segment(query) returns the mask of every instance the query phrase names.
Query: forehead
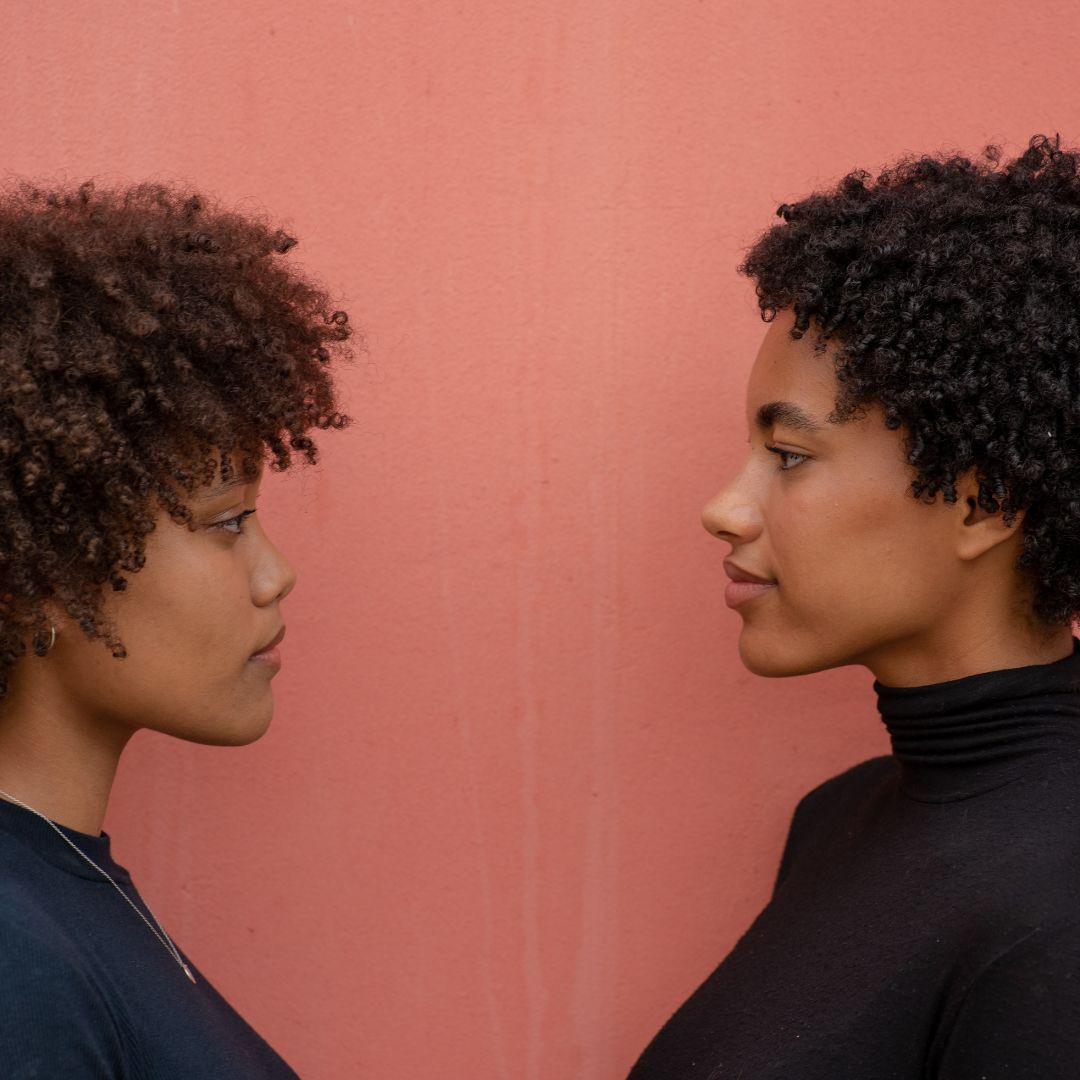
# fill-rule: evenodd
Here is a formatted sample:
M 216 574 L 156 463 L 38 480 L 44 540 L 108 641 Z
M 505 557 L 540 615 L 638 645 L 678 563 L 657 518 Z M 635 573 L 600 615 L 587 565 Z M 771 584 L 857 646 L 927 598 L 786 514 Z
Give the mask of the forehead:
M 788 333 L 794 319 L 790 312 L 782 311 L 769 326 L 763 338 L 749 375 L 746 397 L 747 417 L 750 427 L 755 428 L 759 410 L 773 402 L 791 402 L 825 428 L 825 418 L 833 409 L 839 387 L 833 369 L 833 352 L 829 346 L 823 353 L 814 349 L 815 335 L 813 329 L 796 341 Z M 780 424 L 789 419 L 784 410 L 766 410 L 764 420 Z
M 227 481 L 222 481 L 219 473 L 209 484 L 196 489 L 188 498 L 193 503 L 207 502 L 231 493 L 241 494 L 246 486 L 259 488 L 265 469 L 265 462 L 261 458 L 257 459 L 257 472 L 251 480 L 245 480 L 241 474 L 241 454 L 235 453 L 230 456 L 234 475 Z

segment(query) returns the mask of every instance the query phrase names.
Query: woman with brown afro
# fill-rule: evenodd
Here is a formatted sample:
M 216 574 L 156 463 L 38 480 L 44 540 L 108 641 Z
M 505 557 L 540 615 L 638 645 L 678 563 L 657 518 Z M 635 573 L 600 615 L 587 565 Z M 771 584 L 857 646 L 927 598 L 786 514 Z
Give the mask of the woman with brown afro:
M 119 757 L 137 729 L 150 729 L 203 744 L 240 745 L 258 739 L 272 719 L 272 681 L 285 625 L 282 603 L 295 584 L 295 570 L 268 537 L 255 509 L 263 472 L 318 459 L 311 431 L 345 427 L 328 369 L 332 359 L 348 357 L 348 317 L 284 257 L 296 241 L 264 220 L 219 208 L 196 194 L 156 184 L 106 190 L 13 183 L 0 190 L 0 1066 L 3 1077 L 239 1080 L 297 1075 L 220 996 L 144 903 L 101 829 Z

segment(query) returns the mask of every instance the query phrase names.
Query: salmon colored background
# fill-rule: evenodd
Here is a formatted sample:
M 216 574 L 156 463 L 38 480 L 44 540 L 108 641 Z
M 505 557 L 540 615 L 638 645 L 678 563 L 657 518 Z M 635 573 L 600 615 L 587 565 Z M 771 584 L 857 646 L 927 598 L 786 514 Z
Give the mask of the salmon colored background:
M 793 803 L 815 782 L 888 747 L 864 668 L 774 682 L 747 674 L 736 655 L 740 618 L 722 605 L 722 546 L 700 529 L 699 510 L 745 452 L 744 382 L 762 331 L 750 286 L 733 267 L 780 202 L 908 150 L 977 149 L 993 138 L 1015 152 L 1038 130 L 1080 139 L 1075 72 L 1080 16 L 1074 4 L 725 0 L 474 2 L 11 0 L 0 6 L 0 171 L 38 177 L 182 180 L 285 221 L 302 240 L 293 256 L 326 281 L 366 333 L 369 347 L 340 379 L 355 428 L 325 436 L 320 467 L 266 484 L 263 522 L 298 567 L 271 732 L 249 749 L 208 749 L 141 734 L 124 761 L 107 827 L 157 913 L 246 1016 L 310 1080 L 618 1080 L 658 1026 L 725 954 L 768 897 Z

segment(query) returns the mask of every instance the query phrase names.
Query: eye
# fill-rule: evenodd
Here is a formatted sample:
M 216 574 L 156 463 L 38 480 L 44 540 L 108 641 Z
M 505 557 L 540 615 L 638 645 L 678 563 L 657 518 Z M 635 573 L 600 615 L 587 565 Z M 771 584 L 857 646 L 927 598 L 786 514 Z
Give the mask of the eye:
M 765 445 L 765 449 L 772 453 L 776 454 L 781 457 L 781 462 L 777 467 L 778 471 L 789 471 L 799 463 L 798 461 L 793 466 L 788 466 L 784 463 L 784 459 L 795 458 L 806 461 L 807 455 L 791 452 L 772 446 Z
M 233 517 L 217 523 L 213 527 L 234 535 L 240 535 L 244 533 L 243 524 L 244 519 L 256 512 L 254 509 L 242 511 L 243 512 Z

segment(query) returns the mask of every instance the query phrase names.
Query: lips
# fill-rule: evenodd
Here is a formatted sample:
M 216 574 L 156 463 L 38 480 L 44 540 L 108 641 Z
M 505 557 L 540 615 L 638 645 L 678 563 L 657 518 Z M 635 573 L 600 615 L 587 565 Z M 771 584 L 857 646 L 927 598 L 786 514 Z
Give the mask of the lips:
M 723 566 L 730 580 L 725 590 L 725 603 L 730 607 L 735 608 L 772 591 L 777 585 L 776 581 L 752 573 L 739 566 L 729 559 L 724 559 Z
M 777 581 L 762 576 L 756 575 L 738 566 L 729 559 L 725 559 L 723 565 L 727 575 L 733 582 L 744 582 L 768 585 L 775 585 Z
M 283 639 L 285 635 L 285 628 L 283 625 L 274 637 L 256 651 L 251 655 L 256 656 L 265 653 L 277 646 Z

